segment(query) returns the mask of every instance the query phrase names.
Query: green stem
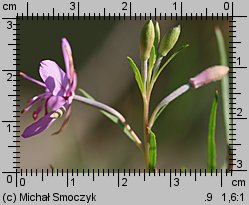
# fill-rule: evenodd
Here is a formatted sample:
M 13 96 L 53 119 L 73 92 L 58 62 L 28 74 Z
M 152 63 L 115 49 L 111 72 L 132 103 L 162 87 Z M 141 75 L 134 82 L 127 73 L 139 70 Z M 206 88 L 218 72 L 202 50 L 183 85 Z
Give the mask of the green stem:
M 143 96 L 143 127 L 144 143 L 144 147 L 143 148 L 144 152 L 145 168 L 147 173 L 149 170 L 149 166 L 150 156 L 149 158 L 150 140 L 149 135 L 147 127 L 148 127 L 149 115 L 149 107 L 150 97 L 150 93 L 148 93 L 147 86 L 150 83 L 148 79 L 148 60 L 145 60 L 141 62 L 141 68 L 143 80 L 144 85 Z
M 145 96 L 146 94 L 145 95 L 147 87 L 148 72 L 148 64 L 147 66 L 148 60 L 145 60 L 141 62 L 141 67 L 143 80 L 144 86 L 144 92 L 143 90 L 144 94 Z
M 150 142 L 149 135 L 147 127 L 148 127 L 149 113 L 149 98 L 145 97 L 143 99 L 143 121 L 144 137 L 144 154 L 145 164 L 146 172 L 150 171 L 149 170 L 149 154 Z

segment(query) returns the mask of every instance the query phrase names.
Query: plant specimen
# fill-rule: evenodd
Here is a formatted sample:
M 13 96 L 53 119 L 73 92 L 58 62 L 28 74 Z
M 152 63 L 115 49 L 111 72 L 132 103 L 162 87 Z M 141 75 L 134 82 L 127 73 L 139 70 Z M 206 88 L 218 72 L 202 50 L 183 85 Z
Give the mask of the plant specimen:
M 150 104 L 153 88 L 158 78 L 167 65 L 182 51 L 189 46 L 186 44 L 169 56 L 169 54 L 177 42 L 181 32 L 180 26 L 174 27 L 163 36 L 162 40 L 160 40 L 160 30 L 159 23 L 148 20 L 142 28 L 140 39 L 140 50 L 141 68 L 140 70 L 131 57 L 127 57 L 135 76 L 136 81 L 142 96 L 143 104 L 143 140 L 138 136 L 128 123 L 122 114 L 115 109 L 94 99 L 92 96 L 82 89 L 79 89 L 80 94 L 76 94 L 77 80 L 77 76 L 74 67 L 71 47 L 65 38 L 62 39 L 62 49 L 65 63 L 66 73 L 53 61 L 49 60 L 45 60 L 41 62 L 39 70 L 43 82 L 34 79 L 21 72 L 20 75 L 29 80 L 44 88 L 44 93 L 34 97 L 28 101 L 28 107 L 22 111 L 26 113 L 36 102 L 37 108 L 33 114 L 35 122 L 26 128 L 22 134 L 24 138 L 31 137 L 40 133 L 45 130 L 54 122 L 65 114 L 65 119 L 60 129 L 55 134 L 60 133 L 69 120 L 73 100 L 95 107 L 100 110 L 102 114 L 121 127 L 124 132 L 137 146 L 143 154 L 144 158 L 146 171 L 155 170 L 156 166 L 157 152 L 157 141 L 155 133 L 152 130 L 154 124 L 159 116 L 167 106 L 168 104 L 191 88 L 195 89 L 212 82 L 220 80 L 226 75 L 229 69 L 225 66 L 213 66 L 208 68 L 196 76 L 189 79 L 186 84 L 182 85 L 170 94 L 162 99 L 156 107 L 150 113 Z M 215 117 L 217 104 L 215 100 L 213 107 L 213 114 Z M 39 115 L 44 107 L 45 115 L 39 118 Z M 163 60 L 167 58 L 165 62 Z

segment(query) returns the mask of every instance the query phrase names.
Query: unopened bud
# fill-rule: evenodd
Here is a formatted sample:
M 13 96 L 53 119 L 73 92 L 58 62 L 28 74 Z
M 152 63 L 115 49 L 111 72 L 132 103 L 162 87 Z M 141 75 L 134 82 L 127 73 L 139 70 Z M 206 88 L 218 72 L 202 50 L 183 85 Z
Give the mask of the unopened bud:
M 142 29 L 140 37 L 140 54 L 141 60 L 145 61 L 146 60 L 150 57 L 150 53 L 154 42 L 155 34 L 154 30 L 154 26 L 151 20 L 150 20 L 148 21 L 147 21 Z
M 180 33 L 180 25 L 177 25 L 179 26 L 175 27 L 169 31 L 169 32 L 165 34 L 163 38 L 159 47 L 159 51 L 158 51 L 161 56 L 166 56 L 169 51 L 173 48 L 177 41 L 179 37 Z
M 154 25 L 155 35 L 154 44 L 155 48 L 157 48 L 160 41 L 160 30 L 159 23 L 156 21 Z
M 228 73 L 229 69 L 228 67 L 224 66 L 212 66 L 214 67 L 210 67 L 194 77 L 189 80 L 189 85 L 190 83 L 191 87 L 195 88 L 195 89 L 200 87 L 206 84 L 220 80 Z

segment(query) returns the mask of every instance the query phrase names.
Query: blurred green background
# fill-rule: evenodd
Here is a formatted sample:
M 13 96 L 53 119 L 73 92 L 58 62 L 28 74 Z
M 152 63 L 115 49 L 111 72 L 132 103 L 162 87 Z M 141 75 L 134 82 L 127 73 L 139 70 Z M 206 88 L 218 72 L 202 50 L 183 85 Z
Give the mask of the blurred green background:
M 75 66 L 78 74 L 78 88 L 83 88 L 98 100 L 114 107 L 122 113 L 142 140 L 142 100 L 131 69 L 126 58 L 129 54 L 139 66 L 140 62 L 139 57 L 139 38 L 141 29 L 145 20 L 115 20 L 77 20 L 53 21 L 41 20 L 29 21 L 21 20 L 21 37 L 21 71 L 35 78 L 40 79 L 38 71 L 40 61 L 46 59 L 55 60 L 64 70 L 64 63 L 61 48 L 61 38 L 66 36 L 72 47 Z M 59 135 L 50 135 L 60 127 L 62 120 L 55 122 L 46 132 L 31 138 L 21 140 L 21 168 L 47 168 L 51 165 L 56 168 L 109 168 L 113 169 L 122 168 L 144 168 L 143 156 L 130 139 L 115 125 L 93 108 L 74 101 L 70 122 L 66 129 Z M 207 168 L 207 145 L 208 123 L 212 100 L 216 89 L 220 89 L 220 82 L 196 90 L 191 90 L 171 103 L 158 120 L 153 129 L 157 136 L 158 150 L 158 168 L 180 168 L 184 166 L 188 168 Z M 163 20 L 159 22 L 162 36 L 172 26 L 181 25 L 181 35 L 173 51 L 187 43 L 191 46 L 177 56 L 168 66 L 161 75 L 153 91 L 151 105 L 151 111 L 163 97 L 186 82 L 192 77 L 206 68 L 219 63 L 219 55 L 214 30 L 216 26 L 220 27 L 228 43 L 228 21 L 195 20 L 185 21 Z M 218 113 L 216 138 L 217 148 L 217 168 L 221 168 L 226 158 L 226 149 L 221 101 L 220 100 Z M 25 79 L 21 79 L 21 107 L 24 108 L 28 99 L 42 92 L 41 88 Z M 32 122 L 32 110 L 26 113 L 21 116 L 21 131 Z

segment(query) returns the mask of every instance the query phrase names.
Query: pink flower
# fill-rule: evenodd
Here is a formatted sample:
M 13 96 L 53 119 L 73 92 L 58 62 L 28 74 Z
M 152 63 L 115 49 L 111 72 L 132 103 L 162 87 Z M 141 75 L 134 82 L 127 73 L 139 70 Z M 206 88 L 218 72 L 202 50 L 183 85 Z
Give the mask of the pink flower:
M 210 67 L 194 77 L 189 80 L 189 84 L 195 89 L 200 87 L 204 85 L 215 81 L 220 80 L 228 73 L 229 69 L 228 67 L 224 66 L 212 66 L 214 67 Z
M 36 109 L 33 113 L 33 117 L 35 122 L 27 127 L 22 134 L 23 138 L 31 137 L 40 133 L 45 130 L 58 118 L 66 111 L 65 119 L 61 127 L 57 133 L 59 133 L 67 123 L 69 119 L 71 111 L 71 105 L 75 94 L 74 92 L 76 88 L 77 82 L 77 76 L 75 72 L 74 67 L 72 56 L 72 52 L 69 43 L 64 37 L 62 40 L 62 48 L 66 70 L 66 73 L 58 66 L 56 62 L 49 60 L 45 60 L 40 63 L 39 73 L 41 78 L 43 82 L 34 79 L 21 72 L 20 73 L 21 76 L 44 88 L 44 93 L 41 94 L 34 97 L 28 101 L 28 105 L 22 112 L 27 112 L 34 104 L 38 104 Z M 39 114 L 43 108 L 45 111 L 45 115 L 38 120 Z

